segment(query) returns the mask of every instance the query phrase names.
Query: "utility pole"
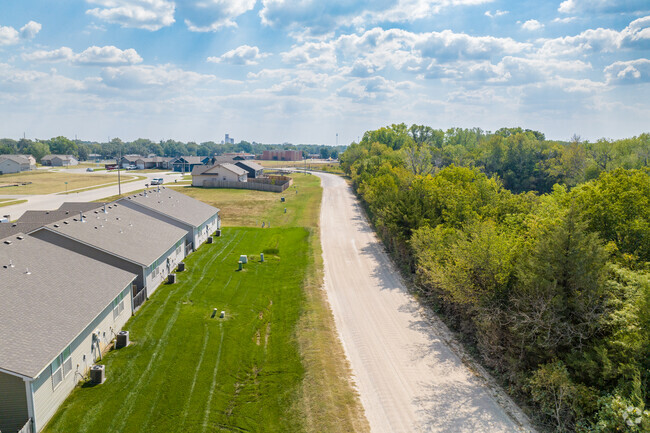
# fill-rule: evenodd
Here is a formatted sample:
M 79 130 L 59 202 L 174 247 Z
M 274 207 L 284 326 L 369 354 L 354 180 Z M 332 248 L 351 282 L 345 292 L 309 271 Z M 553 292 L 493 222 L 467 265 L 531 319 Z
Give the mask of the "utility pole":
M 337 132 L 336 134 L 336 146 L 338 146 L 338 138 L 339 134 Z
M 118 156 L 119 154 L 119 156 L 117 160 L 118 178 L 118 195 L 122 196 L 121 195 L 121 179 L 120 175 L 121 157 L 121 144 L 120 146 Z

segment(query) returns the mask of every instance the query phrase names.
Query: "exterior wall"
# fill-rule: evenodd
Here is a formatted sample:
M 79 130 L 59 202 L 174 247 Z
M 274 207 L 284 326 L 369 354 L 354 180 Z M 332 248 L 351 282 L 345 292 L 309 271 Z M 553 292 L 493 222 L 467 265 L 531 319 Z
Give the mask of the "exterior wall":
M 32 382 L 32 389 L 34 397 L 34 415 L 37 432 L 43 428 L 79 381 L 83 379 L 89 369 L 99 357 L 99 352 L 91 334 L 96 330 L 100 331 L 99 345 L 101 350 L 104 350 L 131 316 L 131 283 L 121 293 L 122 299 L 117 302 L 118 307 L 123 302 L 123 307 L 117 316 L 114 317 L 115 301 L 111 302 L 97 317 L 94 321 L 85 328 L 70 345 L 71 370 L 65 373 L 62 381 L 54 389 L 53 385 L 51 365 L 46 367 L 39 377 Z M 111 371 L 107 371 L 106 375 L 110 378 Z
M 194 248 L 196 249 L 205 242 L 210 235 L 216 230 L 220 228 L 220 218 L 219 214 L 216 214 L 200 226 L 194 231 Z
M 230 182 L 246 182 L 248 178 L 247 174 L 240 175 L 224 168 L 217 168 L 214 172 L 206 174 L 192 176 L 192 186 L 203 186 L 203 182 L 206 180 L 229 181 Z
M 175 244 L 164 254 L 158 259 L 151 266 L 145 270 L 147 292 L 149 296 L 154 293 L 160 284 L 164 282 L 166 278 L 186 256 L 185 242 L 182 238 Z
M 5 174 L 14 173 L 18 173 L 23 170 L 22 169 L 21 164 L 9 159 L 4 159 L 0 161 L 0 173 Z
M 124 199 L 119 202 L 124 206 L 132 209 L 177 227 L 187 231 L 186 239 L 186 243 L 190 243 L 194 242 L 193 229 L 194 229 L 192 225 L 186 224 L 160 213 L 154 211 L 145 207 L 140 206 L 132 201 L 133 200 Z
M 108 264 L 135 274 L 136 276 L 135 283 L 139 289 L 144 287 L 144 272 L 143 267 L 135 263 L 120 258 L 108 253 L 78 242 L 74 240 L 45 229 L 42 229 L 30 235 L 56 245 Z
M 21 378 L 0 372 L 0 431 L 5 432 L 17 432 L 23 427 L 29 418 L 28 411 L 25 382 Z
M 292 150 L 274 151 L 265 150 L 262 156 L 262 160 L 268 160 L 291 161 L 299 161 L 303 159 L 301 151 Z

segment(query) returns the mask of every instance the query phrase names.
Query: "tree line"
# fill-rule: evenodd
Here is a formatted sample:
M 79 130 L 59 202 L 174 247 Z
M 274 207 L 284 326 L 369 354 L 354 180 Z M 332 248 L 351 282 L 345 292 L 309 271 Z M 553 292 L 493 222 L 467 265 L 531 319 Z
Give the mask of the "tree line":
M 575 135 L 569 142 L 548 141 L 541 132 L 507 127 L 491 133 L 476 129 L 437 130 L 426 126 L 401 124 L 366 132 L 359 143 L 352 143 L 340 158 L 377 231 L 401 268 L 413 280 L 419 299 L 440 313 L 495 375 L 539 423 L 559 432 L 574 431 L 581 432 L 650 431 L 650 413 L 646 408 L 650 400 L 650 248 L 650 133 L 623 140 L 584 141 Z
M 6 138 L 0 139 L 0 154 L 32 154 L 39 163 L 42 157 L 49 154 L 64 154 L 73 155 L 81 160 L 88 160 L 90 155 L 96 154 L 103 158 L 114 159 L 121 154 L 151 155 L 171 157 L 186 156 L 209 156 L 232 152 L 242 152 L 260 154 L 265 150 L 300 150 L 306 158 L 310 154 L 319 154 L 323 159 L 331 158 L 336 159 L 345 146 L 274 144 L 251 143 L 244 141 L 234 144 L 219 144 L 212 141 L 199 143 L 170 140 L 156 142 L 142 138 L 129 142 L 124 142 L 118 138 L 114 138 L 104 143 L 96 142 L 72 140 L 64 136 L 60 136 L 46 140 L 14 139 Z

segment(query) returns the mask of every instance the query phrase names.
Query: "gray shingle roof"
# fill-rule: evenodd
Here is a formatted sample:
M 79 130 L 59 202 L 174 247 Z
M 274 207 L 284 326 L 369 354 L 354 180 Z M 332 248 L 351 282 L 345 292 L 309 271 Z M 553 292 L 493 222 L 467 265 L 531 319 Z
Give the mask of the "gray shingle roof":
M 60 159 L 64 160 L 77 159 L 72 155 L 67 155 L 53 154 L 49 154 L 51 155 L 47 155 L 41 158 L 41 161 L 46 160 L 50 160 L 55 158 L 56 157 L 60 158 Z
M 0 238 L 14 235 L 22 233 L 26 234 L 43 226 L 43 224 L 39 223 L 20 223 L 17 222 L 13 223 L 0 223 Z
M 105 203 L 103 202 L 64 202 L 58 209 L 59 211 L 80 212 L 80 211 L 87 212 L 103 207 Z
M 196 156 L 183 156 L 176 158 L 171 161 L 173 163 L 181 163 L 180 160 L 181 158 L 185 160 L 187 164 L 202 164 L 202 160 L 206 158 L 205 156 L 200 156 L 202 157 Z
M 0 161 L 5 160 L 11 160 L 22 165 L 26 165 L 25 164 L 29 165 L 30 163 L 29 159 L 27 157 L 20 155 L 0 155 Z
M 15 222 L 20 223 L 35 223 L 39 224 L 44 225 L 58 221 L 69 216 L 75 217 L 75 212 L 65 211 L 58 211 L 60 210 L 52 211 L 28 210 Z
M 86 328 L 115 298 L 124 289 L 134 280 L 135 275 L 49 243 L 26 235 L 23 240 L 11 237 L 0 240 L 0 322 L 0 368 L 25 376 L 34 378 Z M 10 239 L 10 246 L 4 243 Z M 10 259 L 13 267 L 8 266 Z
M 244 165 L 255 171 L 263 170 L 264 167 L 259 164 L 249 160 L 243 160 L 241 161 L 236 161 L 236 165 L 241 166 L 239 165 Z
M 243 175 L 248 173 L 243 169 L 234 165 L 235 164 L 226 163 L 222 163 L 220 164 L 216 164 L 238 175 Z
M 113 203 L 107 207 L 108 214 L 101 209 L 84 213 L 85 222 L 80 222 L 78 214 L 72 215 L 68 218 L 54 224 L 44 226 L 48 229 L 144 266 L 149 266 L 172 247 L 175 243 L 186 235 L 186 231 L 152 217 L 120 205 Z
M 168 216 L 191 225 L 197 227 L 204 223 L 218 213 L 219 209 L 174 190 L 170 188 L 161 187 L 158 193 L 158 189 L 148 190 L 146 196 L 143 194 L 132 195 L 119 201 L 128 201 Z

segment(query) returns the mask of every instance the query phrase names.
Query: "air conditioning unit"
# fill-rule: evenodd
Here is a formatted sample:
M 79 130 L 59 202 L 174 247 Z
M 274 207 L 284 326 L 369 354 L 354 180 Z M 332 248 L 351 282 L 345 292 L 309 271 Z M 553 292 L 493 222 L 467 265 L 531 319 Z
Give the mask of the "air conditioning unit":
M 174 284 L 176 281 L 176 274 L 172 273 L 168 275 L 168 283 L 170 284 Z
M 91 383 L 96 384 L 102 384 L 106 380 L 105 373 L 105 366 L 103 365 L 93 365 L 90 370 L 90 377 Z
M 117 334 L 116 341 L 116 346 L 115 344 L 116 349 L 119 349 L 125 347 L 129 345 L 129 331 L 121 331 Z
M 180 262 L 178 265 L 177 270 L 179 272 L 181 272 L 185 270 L 185 264 L 184 262 Z
M 211 236 L 210 235 L 207 239 L 207 244 L 212 244 L 213 242 L 213 237 Z

